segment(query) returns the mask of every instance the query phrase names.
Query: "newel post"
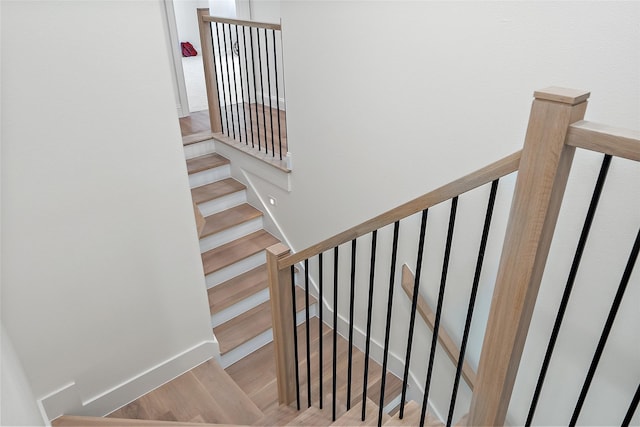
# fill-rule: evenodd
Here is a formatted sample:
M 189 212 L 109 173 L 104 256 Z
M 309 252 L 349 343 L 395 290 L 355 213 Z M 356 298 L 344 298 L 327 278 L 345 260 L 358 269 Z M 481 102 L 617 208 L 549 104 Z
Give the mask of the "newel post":
M 473 394 L 468 422 L 470 426 L 504 425 L 506 415 L 550 246 L 574 154 L 575 148 L 565 145 L 565 138 L 570 124 L 584 118 L 589 92 L 558 88 L 549 88 L 535 92 L 507 228 L 478 369 L 477 379 Z
M 282 258 L 290 254 L 289 247 L 279 243 L 267 248 L 267 268 L 272 316 L 274 348 L 276 365 L 276 373 L 279 403 L 287 405 L 296 400 L 296 370 L 294 336 L 294 321 L 292 317 L 293 307 L 291 272 L 289 268 L 279 270 L 278 261 Z
M 214 59 L 214 53 L 212 39 L 212 32 L 210 22 L 204 20 L 204 16 L 209 16 L 209 8 L 197 8 L 197 14 L 200 37 L 205 80 L 208 102 L 211 129 L 212 133 L 218 133 L 222 132 L 221 115 L 217 85 L 216 69 Z

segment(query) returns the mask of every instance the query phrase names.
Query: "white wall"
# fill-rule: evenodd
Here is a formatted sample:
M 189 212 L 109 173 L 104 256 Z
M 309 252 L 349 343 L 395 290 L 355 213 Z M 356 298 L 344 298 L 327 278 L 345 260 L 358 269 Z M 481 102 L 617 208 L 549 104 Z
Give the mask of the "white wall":
M 593 93 L 586 119 L 634 129 L 640 128 L 640 5 L 636 3 L 498 2 L 285 2 L 281 3 L 287 107 L 288 139 L 293 157 L 292 192 L 255 180 L 258 194 L 278 197 L 278 206 L 269 209 L 297 251 L 487 164 L 522 147 L 533 91 L 552 85 L 587 89 Z M 628 187 L 626 191 L 609 189 L 607 217 L 592 238 L 603 248 L 583 265 L 581 290 L 575 298 L 587 313 L 576 313 L 564 334 L 566 356 L 556 357 L 555 378 L 548 382 L 535 422 L 542 425 L 567 423 L 586 369 L 620 274 L 620 266 L 630 250 L 629 234 L 635 230 L 640 201 Z M 622 327 L 608 345 L 612 349 L 603 365 L 579 422 L 587 424 L 614 424 L 637 386 L 640 353 L 631 327 Z M 484 188 L 462 198 L 445 305 L 444 325 L 460 339 L 488 188 Z M 540 307 L 534 315 L 534 331 L 527 347 L 510 414 L 512 422 L 522 425 L 537 372 L 569 264 L 551 265 L 542 287 Z M 558 228 L 572 224 L 552 247 L 551 259 L 571 257 L 601 157 L 580 154 L 569 186 L 577 200 L 565 204 Z M 511 182 L 502 182 L 477 303 L 468 355 L 472 364 L 477 364 L 510 197 Z M 432 209 L 422 292 L 435 306 L 448 210 L 448 205 Z M 405 225 L 399 260 L 414 265 L 418 218 L 413 218 Z M 639 324 L 639 316 L 631 306 L 639 297 L 637 274 L 629 288 L 621 324 Z M 619 182 L 639 182 L 638 166 L 616 161 L 611 171 Z M 450 381 L 440 374 L 432 403 L 446 416 Z M 382 288 L 375 294 L 374 340 L 382 342 L 380 318 L 387 298 Z M 366 287 L 368 239 L 361 239 L 358 277 Z M 424 364 L 428 353 L 428 333 L 418 340 L 413 360 Z M 392 353 L 403 357 L 406 334 L 399 328 L 392 338 Z M 381 234 L 379 258 L 388 262 L 389 230 Z M 356 298 L 357 327 L 364 330 L 364 298 Z M 344 277 L 339 305 L 341 315 L 346 314 L 348 276 Z M 607 287 L 595 279 L 598 266 L 608 266 Z M 398 313 L 406 312 L 409 304 L 397 291 Z M 406 326 L 407 314 L 396 314 L 394 324 Z M 424 368 L 417 364 L 411 366 L 417 378 L 422 378 Z M 563 367 L 574 362 L 580 372 L 571 372 Z M 584 316 L 590 316 L 588 331 L 584 333 Z M 463 391 L 459 407 L 469 398 Z M 340 264 L 348 267 L 348 256 Z M 437 370 L 447 369 L 443 361 Z
M 2 373 L 0 422 L 1 425 L 28 425 L 32 426 L 45 424 L 26 376 L 23 368 L 15 352 L 10 338 L 2 326 L 1 336 L 1 371 Z
M 191 42 L 198 52 L 201 56 L 201 47 L 198 22 L 197 17 L 197 8 L 208 8 L 209 4 L 208 0 L 174 0 L 173 2 L 175 13 L 176 21 L 180 42 Z
M 24 2 L 7 0 L 2 6 L 2 322 L 10 336 L 36 399 L 49 395 L 50 417 L 58 412 L 101 414 L 122 403 L 122 395 L 134 398 L 214 354 L 214 346 L 184 159 L 172 93 L 168 54 L 164 40 L 162 6 L 159 1 L 101 2 L 67 1 Z M 110 393 L 125 388 L 127 393 Z

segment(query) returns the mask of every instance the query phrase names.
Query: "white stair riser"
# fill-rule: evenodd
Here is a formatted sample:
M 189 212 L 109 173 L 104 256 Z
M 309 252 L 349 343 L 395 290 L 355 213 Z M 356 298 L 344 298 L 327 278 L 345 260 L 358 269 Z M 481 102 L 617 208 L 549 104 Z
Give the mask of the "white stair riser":
M 212 315 L 211 320 L 212 327 L 218 326 L 248 311 L 269 300 L 269 289 L 266 288 L 258 292 L 219 312 Z
M 221 356 L 220 361 L 221 366 L 226 369 L 229 366 L 233 364 L 269 343 L 273 341 L 273 333 L 271 328 L 261 334 L 233 349 Z M 305 310 L 302 310 L 297 313 L 296 320 L 297 325 L 302 324 L 305 320 Z M 309 307 L 309 317 L 316 317 L 317 307 L 315 303 Z
M 239 205 L 246 202 L 246 190 L 241 190 L 213 200 L 206 202 L 198 204 L 198 206 L 203 216 L 208 216 L 225 210 Z
M 215 151 L 215 143 L 212 139 L 191 144 L 184 146 L 185 159 L 190 159 L 201 156 L 214 153 Z
M 208 184 L 230 177 L 230 164 L 224 165 L 209 169 L 200 172 L 194 173 L 189 175 L 189 182 L 190 188 L 194 188 Z
M 210 274 L 205 277 L 207 288 L 211 288 L 250 270 L 266 263 L 266 254 L 264 250 L 259 253 L 251 256 L 237 262 L 229 266 Z
M 207 251 L 240 238 L 263 228 L 263 222 L 262 217 L 258 217 L 222 231 L 200 239 L 199 243 L 201 254 Z

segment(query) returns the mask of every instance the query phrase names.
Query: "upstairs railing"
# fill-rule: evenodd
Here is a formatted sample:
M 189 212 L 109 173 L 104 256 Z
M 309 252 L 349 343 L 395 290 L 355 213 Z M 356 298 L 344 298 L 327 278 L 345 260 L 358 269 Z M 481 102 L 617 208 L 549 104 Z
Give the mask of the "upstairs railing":
M 338 288 L 349 287 L 348 334 L 349 342 L 346 409 L 352 406 L 352 355 L 357 241 L 370 235 L 370 252 L 366 326 L 364 374 L 361 400 L 363 421 L 365 416 L 374 288 L 381 281 L 375 276 L 376 264 L 385 263 L 389 268 L 388 279 L 383 279 L 388 289 L 378 424 L 382 424 L 385 401 L 385 375 L 387 371 L 394 295 L 399 268 L 398 249 L 401 224 L 417 213 L 420 217 L 415 273 L 405 355 L 400 418 L 403 414 L 413 345 L 416 310 L 418 306 L 428 213 L 431 208 L 449 202 L 449 216 L 437 303 L 423 395 L 420 426 L 424 424 L 433 373 L 459 198 L 481 186 L 490 186 L 465 320 L 457 366 L 446 423 L 452 426 L 460 379 L 465 363 L 465 356 L 500 177 L 518 172 L 477 373 L 466 424 L 475 426 L 504 424 L 538 292 L 576 147 L 599 152 L 605 155 L 574 262 L 532 402 L 527 424 L 531 422 L 557 335 L 604 181 L 612 156 L 640 162 L 640 133 L 610 128 L 583 121 L 589 93 L 559 88 L 550 88 L 535 94 L 523 150 L 295 254 L 281 243 L 268 249 L 267 264 L 271 297 L 279 399 L 281 404 L 301 403 L 301 376 L 299 371 L 298 342 L 296 324 L 294 266 L 303 262 L 305 278 L 305 295 L 309 294 L 310 263 L 317 265 L 318 299 L 322 304 L 325 284 L 333 283 L 332 318 L 325 323 L 333 329 L 333 369 L 331 406 L 335 421 L 337 404 L 336 375 L 336 340 L 338 332 Z M 620 283 L 569 425 L 576 424 L 638 256 L 640 235 L 638 230 L 632 245 Z M 312 406 L 309 324 L 306 320 L 306 405 Z M 377 260 L 379 233 L 392 233 L 387 227 L 393 225 L 389 259 Z M 628 425 L 637 408 L 640 395 L 640 384 L 625 413 L 620 415 L 623 425 Z M 339 262 L 341 245 L 350 247 L 351 261 L 346 272 L 341 273 Z M 318 400 L 321 409 L 323 404 L 322 351 L 319 347 Z M 325 319 L 320 308 L 320 337 Z
M 266 157 L 280 161 L 287 155 L 287 143 L 284 87 L 282 78 L 281 45 L 281 26 L 277 24 L 224 18 L 209 16 L 209 9 L 198 9 L 198 17 L 205 77 L 212 133 L 225 142 L 250 152 L 262 158 Z

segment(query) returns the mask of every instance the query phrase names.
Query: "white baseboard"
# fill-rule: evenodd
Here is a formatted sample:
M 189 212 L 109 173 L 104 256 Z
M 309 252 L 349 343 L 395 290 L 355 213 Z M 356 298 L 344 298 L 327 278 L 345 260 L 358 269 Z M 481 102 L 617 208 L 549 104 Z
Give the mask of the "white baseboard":
M 86 387 L 81 377 L 63 386 L 40 399 L 38 403 L 42 407 L 47 419 L 50 421 L 62 415 L 67 414 L 102 417 L 114 411 L 147 393 L 157 388 L 219 354 L 219 347 L 216 341 L 204 341 L 146 370 L 115 386 L 96 394 L 91 395 L 82 389 Z

